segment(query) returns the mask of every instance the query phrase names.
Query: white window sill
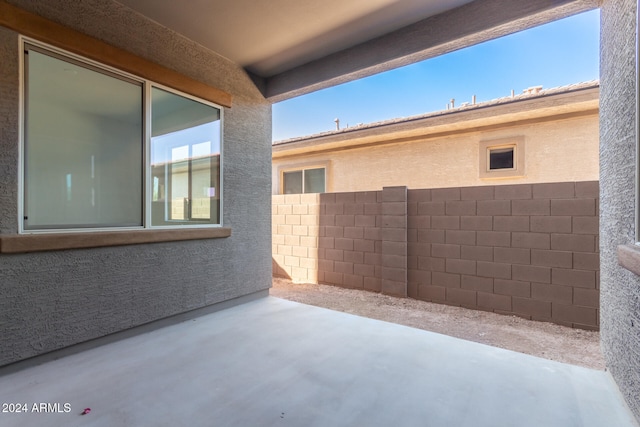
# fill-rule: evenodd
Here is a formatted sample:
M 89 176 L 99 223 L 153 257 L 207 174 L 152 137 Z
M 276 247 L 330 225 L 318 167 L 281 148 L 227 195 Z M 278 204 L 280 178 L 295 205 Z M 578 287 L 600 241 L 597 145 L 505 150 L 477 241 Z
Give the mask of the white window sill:
M 55 233 L 22 235 L 18 234 L 8 235 L 0 235 L 0 253 L 21 253 L 102 247 L 130 245 L 163 242 L 225 238 L 231 236 L 231 228 L 219 227 L 215 228 L 201 228 L 158 230 L 135 230 L 77 233 Z

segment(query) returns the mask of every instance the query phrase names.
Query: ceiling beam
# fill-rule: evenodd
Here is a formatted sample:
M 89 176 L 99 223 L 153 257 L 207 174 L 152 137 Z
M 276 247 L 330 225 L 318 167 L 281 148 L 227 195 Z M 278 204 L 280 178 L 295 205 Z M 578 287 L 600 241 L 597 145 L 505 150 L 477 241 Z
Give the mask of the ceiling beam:
M 460 7 L 426 19 L 388 34 L 308 63 L 265 79 L 262 86 L 265 97 L 272 102 L 277 102 L 407 65 L 556 20 L 600 7 L 600 0 L 477 0 Z

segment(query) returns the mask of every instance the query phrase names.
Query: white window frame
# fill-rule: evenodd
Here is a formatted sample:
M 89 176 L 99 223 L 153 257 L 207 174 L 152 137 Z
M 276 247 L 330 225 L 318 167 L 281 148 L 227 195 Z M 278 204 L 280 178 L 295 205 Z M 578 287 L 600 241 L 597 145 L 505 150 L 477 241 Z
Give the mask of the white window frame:
M 224 111 L 223 107 L 216 104 L 154 82 L 147 81 L 145 88 L 145 166 L 145 196 L 144 217 L 146 228 L 161 229 L 201 228 L 222 227 L 223 217 L 223 199 L 222 195 L 224 187 L 223 179 L 223 135 Z M 179 225 L 157 225 L 153 226 L 151 222 L 152 211 L 151 209 L 153 185 L 151 176 L 152 174 L 151 161 L 151 107 L 151 99 L 152 87 L 157 88 L 218 109 L 220 113 L 220 146 L 219 181 L 220 193 L 219 197 L 220 203 L 218 224 L 195 224 L 183 223 Z
M 224 183 L 224 107 L 209 101 L 190 95 L 178 90 L 126 72 L 110 66 L 30 38 L 20 35 L 19 41 L 19 128 L 18 197 L 18 234 L 82 233 L 131 230 L 160 229 L 217 228 L 223 227 Z M 24 167 L 26 157 L 25 146 L 25 63 L 24 52 L 28 44 L 79 63 L 139 82 L 143 85 L 143 135 L 140 142 L 143 146 L 143 161 L 141 172 L 143 176 L 143 197 L 142 226 L 121 226 L 94 228 L 64 228 L 25 230 L 24 225 L 24 198 L 25 194 Z M 164 90 L 176 95 L 210 106 L 219 110 L 220 118 L 220 149 L 219 178 L 220 195 L 219 220 L 217 224 L 206 224 L 188 223 L 152 226 L 151 221 L 151 208 L 152 190 L 150 157 L 151 145 L 151 87 Z

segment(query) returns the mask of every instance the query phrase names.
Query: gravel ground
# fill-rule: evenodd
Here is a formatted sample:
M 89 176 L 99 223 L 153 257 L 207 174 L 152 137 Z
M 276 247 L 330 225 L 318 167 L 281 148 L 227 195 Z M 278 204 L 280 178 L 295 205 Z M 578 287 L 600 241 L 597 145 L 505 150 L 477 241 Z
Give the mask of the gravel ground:
M 308 284 L 295 284 L 286 279 L 274 278 L 270 294 L 275 297 L 417 328 L 515 351 L 552 360 L 602 370 L 606 369 L 600 349 L 599 332 L 580 330 L 543 322 L 531 321 L 522 318 L 437 304 L 406 298 L 398 298 L 360 290 L 346 289 L 328 285 Z

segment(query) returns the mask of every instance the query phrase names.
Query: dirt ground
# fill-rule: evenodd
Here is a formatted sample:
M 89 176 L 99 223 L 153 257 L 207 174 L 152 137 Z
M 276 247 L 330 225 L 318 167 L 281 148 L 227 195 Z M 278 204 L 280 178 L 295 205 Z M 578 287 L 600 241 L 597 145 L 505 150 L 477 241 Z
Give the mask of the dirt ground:
M 274 278 L 270 294 L 275 297 L 408 326 L 507 349 L 557 361 L 602 370 L 606 369 L 600 349 L 598 332 L 579 330 L 548 323 L 527 320 L 522 318 L 437 304 L 406 298 L 397 298 L 361 290 L 345 289 L 329 285 L 307 284 L 295 284 L 286 279 Z

